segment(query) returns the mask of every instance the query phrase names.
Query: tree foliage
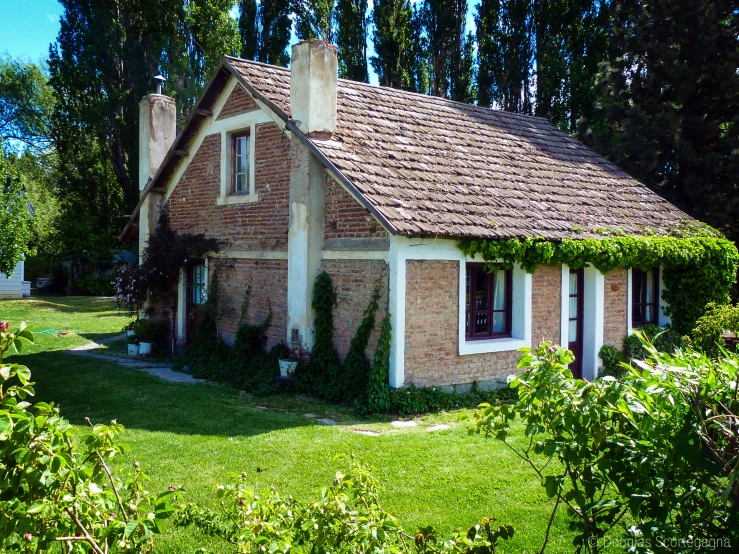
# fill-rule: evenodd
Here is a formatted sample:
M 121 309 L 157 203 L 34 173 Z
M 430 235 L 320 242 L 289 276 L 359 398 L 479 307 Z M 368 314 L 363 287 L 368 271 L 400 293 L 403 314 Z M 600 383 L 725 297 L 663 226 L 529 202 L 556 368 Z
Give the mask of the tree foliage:
M 5 155 L 3 148 L 3 142 L 0 138 L 0 272 L 8 278 L 12 276 L 18 263 L 34 251 L 31 245 L 35 232 L 35 220 L 32 208 L 26 195 L 23 176 Z
M 336 35 L 336 44 L 338 48 L 338 63 L 339 77 L 360 82 L 369 82 L 367 59 L 367 50 L 368 26 L 369 18 L 367 12 L 367 0 L 337 0 L 335 10 L 336 24 L 337 28 Z
M 54 97 L 47 83 L 47 77 L 42 68 L 35 64 L 17 60 L 5 56 L 0 58 L 0 140 L 3 140 L 7 152 L 31 148 L 37 150 L 45 150 L 49 145 L 49 120 L 54 103 Z
M 336 17 L 334 0 L 295 0 L 294 8 L 295 20 L 295 29 L 297 36 L 300 40 L 305 40 L 313 38 L 317 38 L 331 44 L 336 44 Z
M 412 74 L 413 48 L 413 35 L 411 23 L 413 12 L 410 0 L 375 0 L 371 17 L 374 25 L 373 38 L 375 54 L 369 61 L 378 77 L 379 84 L 383 86 L 407 90 L 415 90 Z
M 287 50 L 290 39 L 292 24 L 290 17 L 291 11 L 291 4 L 289 0 L 263 0 L 259 3 L 255 0 L 239 0 L 239 20 L 238 24 L 241 43 L 241 54 L 242 58 L 285 67 L 289 64 L 290 56 Z
M 739 18 L 735 2 L 728 0 L 688 0 L 679 4 L 665 0 L 630 1 L 614 0 L 612 7 L 611 47 L 609 57 L 600 76 L 598 96 L 603 109 L 603 123 L 595 123 L 593 143 L 630 174 L 648 184 L 691 214 L 725 231 L 735 240 L 739 236 L 736 214 L 739 207 L 737 192 L 739 169 L 739 87 L 739 50 L 736 45 L 739 38 Z

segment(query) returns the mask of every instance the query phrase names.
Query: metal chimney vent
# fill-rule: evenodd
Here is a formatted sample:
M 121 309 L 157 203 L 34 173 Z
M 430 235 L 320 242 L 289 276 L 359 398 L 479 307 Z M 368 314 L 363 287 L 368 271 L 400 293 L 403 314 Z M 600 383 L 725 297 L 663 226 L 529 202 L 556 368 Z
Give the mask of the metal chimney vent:
M 166 80 L 165 77 L 160 74 L 160 75 L 155 76 L 154 79 L 156 83 L 156 94 L 161 95 L 162 93 L 162 85 L 165 80 Z

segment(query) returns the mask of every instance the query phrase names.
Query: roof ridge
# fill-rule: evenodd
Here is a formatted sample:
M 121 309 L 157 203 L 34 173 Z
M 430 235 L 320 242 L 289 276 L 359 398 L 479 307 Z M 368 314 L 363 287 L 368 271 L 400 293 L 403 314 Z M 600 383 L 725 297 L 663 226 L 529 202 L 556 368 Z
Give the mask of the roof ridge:
M 339 82 L 347 83 L 351 85 L 375 90 L 379 89 L 394 94 L 417 97 L 446 104 L 460 105 L 474 110 L 487 111 L 506 117 L 534 119 L 538 121 L 542 121 L 547 123 L 558 129 L 560 129 L 545 117 L 527 114 L 522 114 L 494 108 L 490 106 L 481 106 L 465 102 L 457 101 L 443 97 L 399 89 L 341 78 L 337 78 Z M 241 58 L 233 56 L 224 56 L 224 58 L 253 65 L 266 67 L 290 73 L 290 68 Z

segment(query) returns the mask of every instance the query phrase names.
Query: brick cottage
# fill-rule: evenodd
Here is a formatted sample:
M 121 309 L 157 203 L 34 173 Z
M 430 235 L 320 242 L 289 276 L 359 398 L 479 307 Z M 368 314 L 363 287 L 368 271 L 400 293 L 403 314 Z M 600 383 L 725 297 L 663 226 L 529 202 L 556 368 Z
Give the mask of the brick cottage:
M 189 264 L 177 284 L 176 341 L 184 345 L 191 334 L 190 311 L 204 302 L 206 286 L 217 260 L 224 313 L 219 322 L 219 333 L 226 342 L 233 341 L 245 286 L 252 285 L 249 323 L 260 323 L 271 308 L 268 347 L 280 342 L 309 352 L 313 342 L 312 286 L 319 272 L 330 273 L 338 295 L 335 316 L 337 350 L 344 357 L 375 287 L 381 288 L 381 309 L 390 311 L 392 326 L 390 385 L 465 386 L 477 381 L 483 387 L 500 386 L 516 367 L 518 348 L 549 340 L 569 346 L 579 358 L 572 370 L 589 379 L 597 375 L 601 345 L 618 346 L 632 327 L 648 323 L 665 324 L 659 270 L 617 269 L 604 275 L 592 267 L 571 271 L 565 266 L 539 266 L 531 275 L 519 267 L 487 273 L 478 259 L 468 259 L 457 246 L 460 239 L 538 236 L 555 241 L 567 238 L 598 237 L 598 229 L 615 228 L 635 236 L 647 228 L 662 232 L 686 219 L 687 215 L 545 120 L 337 78 L 336 49 L 314 39 L 293 46 L 291 69 L 226 57 L 176 138 L 174 100 L 160 94 L 149 95 L 141 101 L 141 199 L 125 232 L 138 232 L 141 251 L 163 209 L 175 230 L 199 233 L 224 241 L 220 252 Z M 376 335 L 367 350 L 374 351 Z

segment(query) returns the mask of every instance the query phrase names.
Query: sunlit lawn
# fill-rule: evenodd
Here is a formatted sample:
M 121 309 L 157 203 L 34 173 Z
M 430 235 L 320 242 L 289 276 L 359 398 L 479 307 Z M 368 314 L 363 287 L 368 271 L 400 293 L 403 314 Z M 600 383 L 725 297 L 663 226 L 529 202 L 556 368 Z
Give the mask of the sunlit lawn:
M 37 383 L 38 399 L 60 403 L 64 415 L 84 430 L 84 417 L 100 422 L 116 419 L 126 426 L 125 440 L 133 447 L 129 458 L 118 462 L 123 470 L 136 459 L 151 477 L 150 490 L 164 490 L 169 484 L 184 485 L 189 499 L 211 501 L 213 484 L 246 470 L 257 488 L 275 484 L 280 490 L 305 499 L 330 480 L 341 462 L 333 458 L 351 452 L 374 467 L 385 488 L 381 502 L 410 532 L 420 525 L 434 525 L 442 536 L 473 524 L 482 517 L 494 515 L 499 522 L 513 524 L 517 536 L 503 548 L 508 552 L 537 552 L 552 508 L 533 473 L 500 442 L 467 435 L 465 424 L 458 422 L 460 412 L 420 418 L 418 428 L 395 429 L 385 420 L 363 421 L 349 411 L 294 396 L 277 396 L 266 399 L 254 399 L 224 386 L 172 384 L 107 361 L 77 357 L 57 352 L 90 339 L 118 333 L 129 318 L 118 314 L 110 301 L 84 298 L 45 298 L 30 300 L 0 302 L 0 318 L 16 322 L 22 318 L 38 330 L 66 328 L 80 332 L 74 336 L 37 335 L 38 343 L 22 356 Z M 157 552 L 192 552 L 205 541 L 196 531 L 169 529 L 159 540 Z M 547 552 L 572 552 L 571 537 L 564 514 L 557 518 Z M 303 416 L 307 412 L 337 420 L 338 426 L 325 426 Z M 452 424 L 451 430 L 427 431 L 427 426 L 441 422 Z M 381 436 L 367 436 L 354 432 L 359 429 L 377 431 Z

